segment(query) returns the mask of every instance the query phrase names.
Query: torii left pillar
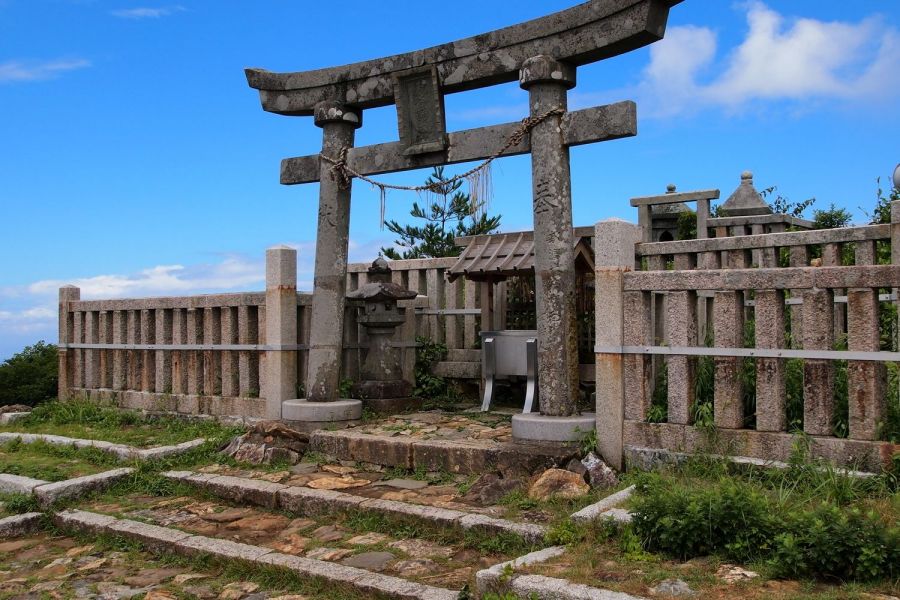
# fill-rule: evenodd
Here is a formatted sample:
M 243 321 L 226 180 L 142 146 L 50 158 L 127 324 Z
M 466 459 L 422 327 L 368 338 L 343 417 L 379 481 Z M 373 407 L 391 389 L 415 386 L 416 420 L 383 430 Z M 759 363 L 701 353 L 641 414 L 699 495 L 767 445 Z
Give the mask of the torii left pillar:
M 536 304 L 538 339 L 538 382 L 540 413 L 515 414 L 512 421 L 513 437 L 520 440 L 535 440 L 572 443 L 590 432 L 595 427 L 594 414 L 578 414 L 579 376 L 575 295 L 574 245 L 569 150 L 564 141 L 561 123 L 563 114 L 547 117 L 532 129 L 530 134 L 532 163 Z M 531 118 L 541 117 L 550 111 L 567 111 L 567 91 L 576 85 L 575 67 L 544 55 L 525 60 L 520 71 L 520 86 L 528 92 Z
M 286 401 L 282 407 L 282 419 L 313 428 L 325 424 L 348 424 L 361 418 L 362 404 L 359 400 L 339 399 L 338 394 L 341 372 L 344 313 L 345 309 L 351 198 L 351 182 L 344 182 L 332 172 L 332 164 L 320 159 L 320 184 L 313 299 L 311 310 L 310 343 L 306 384 L 306 398 Z M 353 146 L 356 129 L 361 126 L 361 112 L 347 107 L 340 102 L 320 102 L 314 109 L 315 124 L 323 129 L 322 155 L 338 159 L 343 150 Z

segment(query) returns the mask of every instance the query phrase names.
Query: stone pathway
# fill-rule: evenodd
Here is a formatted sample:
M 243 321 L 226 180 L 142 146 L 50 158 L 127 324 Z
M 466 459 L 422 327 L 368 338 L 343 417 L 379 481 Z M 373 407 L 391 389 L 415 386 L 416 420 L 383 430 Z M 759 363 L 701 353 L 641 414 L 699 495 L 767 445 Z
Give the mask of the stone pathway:
M 485 554 L 465 548 L 461 539 L 451 543 L 418 538 L 409 538 L 364 530 L 365 521 L 355 523 L 345 515 L 329 515 L 319 518 L 295 518 L 253 507 L 235 507 L 224 503 L 191 497 L 155 498 L 133 495 L 116 502 L 95 502 L 84 505 L 85 510 L 140 521 L 208 537 L 268 548 L 285 554 L 337 563 L 439 587 L 458 590 L 473 579 L 476 571 L 512 557 L 496 554 Z
M 42 533 L 26 537 L 0 541 L 0 597 L 11 597 L 24 599 L 61 598 L 120 600 L 131 598 L 151 600 L 172 600 L 176 598 L 193 597 L 202 600 L 262 600 L 266 599 L 301 600 L 307 596 L 292 594 L 290 590 L 265 588 L 254 582 L 238 581 L 225 575 L 220 568 L 199 571 L 186 566 L 176 566 L 154 559 L 151 555 L 108 550 L 100 546 L 70 538 Z

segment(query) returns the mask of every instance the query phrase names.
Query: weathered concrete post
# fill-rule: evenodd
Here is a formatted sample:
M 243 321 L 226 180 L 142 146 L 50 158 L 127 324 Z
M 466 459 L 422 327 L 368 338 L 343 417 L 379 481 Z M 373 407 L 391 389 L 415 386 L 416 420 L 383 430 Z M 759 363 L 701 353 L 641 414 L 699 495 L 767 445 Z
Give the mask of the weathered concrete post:
M 265 324 L 266 344 L 274 349 L 266 351 L 266 379 L 264 393 L 266 401 L 266 419 L 282 419 L 282 403 L 286 400 L 296 397 L 297 383 L 297 349 L 284 349 L 284 346 L 295 346 L 297 342 L 297 296 L 296 292 L 297 254 L 295 249 L 285 246 L 276 246 L 266 250 L 266 320 Z
M 596 393 L 596 427 L 599 452 L 606 463 L 620 471 L 623 467 L 623 432 L 625 415 L 626 387 L 624 363 L 621 348 L 624 344 L 625 319 L 644 319 L 644 314 L 625 315 L 624 273 L 634 269 L 635 257 L 635 244 L 641 240 L 641 228 L 625 221 L 613 219 L 596 223 L 594 239 L 595 265 L 595 319 L 596 327 L 595 342 L 598 348 L 605 351 L 596 353 L 596 380 L 599 384 Z
M 564 142 L 561 124 L 562 114 L 555 114 L 545 118 L 530 133 L 532 166 L 537 326 L 539 343 L 538 360 L 538 380 L 541 414 L 517 415 L 513 423 L 513 436 L 519 439 L 540 439 L 561 441 L 581 435 L 567 430 L 578 428 L 581 432 L 594 426 L 592 421 L 581 423 L 578 416 L 579 383 L 575 297 L 574 250 L 569 152 Z M 542 117 L 551 110 L 567 110 L 567 91 L 576 85 L 575 67 L 542 55 L 525 60 L 519 72 L 520 86 L 529 92 L 530 117 Z M 566 418 L 551 424 L 546 417 Z
M 58 354 L 58 399 L 63 400 L 68 398 L 70 389 L 73 384 L 73 371 L 74 365 L 73 354 L 64 345 L 73 342 L 73 332 L 69 317 L 69 303 L 80 300 L 80 288 L 70 285 L 59 287 L 59 305 L 58 338 L 59 345 Z
M 345 185 L 331 173 L 332 165 L 320 159 L 320 184 L 318 222 L 315 263 L 314 290 L 311 312 L 310 347 L 306 385 L 307 401 L 324 402 L 337 400 L 340 380 L 349 232 L 351 189 L 349 184 Z M 356 128 L 361 125 L 361 113 L 349 109 L 337 102 L 323 102 L 316 105 L 314 114 L 315 124 L 323 129 L 322 155 L 338 159 L 343 149 L 353 147 Z
M 284 420 L 306 423 L 312 427 L 317 424 L 353 421 L 361 417 L 361 401 L 338 399 L 338 391 L 341 377 L 351 195 L 351 183 L 342 181 L 341 177 L 328 162 L 320 159 L 320 187 L 313 298 L 311 309 L 310 342 L 306 384 L 306 398 L 289 401 L 281 408 Z M 338 102 L 319 102 L 314 109 L 315 124 L 323 129 L 322 155 L 339 160 L 343 151 L 353 146 L 356 129 L 361 126 L 361 112 L 349 108 Z

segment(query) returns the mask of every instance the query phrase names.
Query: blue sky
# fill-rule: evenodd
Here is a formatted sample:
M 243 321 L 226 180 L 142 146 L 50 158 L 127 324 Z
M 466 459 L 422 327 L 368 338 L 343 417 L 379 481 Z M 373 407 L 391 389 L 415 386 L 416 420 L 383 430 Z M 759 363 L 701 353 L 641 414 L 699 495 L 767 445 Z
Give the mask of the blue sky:
M 117 0 L 0 0 L 0 360 L 39 339 L 56 341 L 56 289 L 63 283 L 79 284 L 84 298 L 125 297 L 262 289 L 264 248 L 284 242 L 298 246 L 300 288 L 311 289 L 317 186 L 279 186 L 279 159 L 318 152 L 321 134 L 309 118 L 283 117 L 262 112 L 256 92 L 245 85 L 244 66 L 290 71 L 332 66 L 417 49 L 494 29 L 571 6 L 572 0 L 521 2 L 486 0 L 368 2 L 349 0 L 340 3 L 209 0 L 141 1 Z M 900 157 L 896 140 L 900 138 L 900 15 L 895 2 L 795 0 L 750 1 L 688 0 L 672 9 L 666 40 L 634 53 L 581 68 L 569 107 L 580 108 L 631 98 L 638 102 L 638 137 L 576 148 L 571 151 L 575 224 L 586 225 L 610 216 L 636 220 L 627 198 L 662 192 L 670 181 L 683 190 L 718 187 L 725 198 L 737 186 L 741 170 L 753 170 L 758 188 L 774 185 L 789 199 L 818 198 L 817 207 L 833 203 L 850 209 L 861 223 L 874 201 L 876 176 L 886 180 Z M 511 84 L 446 97 L 448 129 L 455 130 L 521 119 L 527 111 L 525 92 Z M 502 213 L 504 231 L 531 228 L 529 159 L 517 156 L 496 163 L 491 211 Z M 367 185 L 355 185 L 351 227 L 351 259 L 370 260 L 390 237 L 378 224 L 378 196 Z M 361 145 L 398 139 L 395 112 L 390 107 L 368 111 L 356 142 Z M 388 218 L 405 219 L 414 196 L 396 191 L 388 197 Z M 419 183 L 426 173 L 418 172 L 382 177 L 397 183 Z

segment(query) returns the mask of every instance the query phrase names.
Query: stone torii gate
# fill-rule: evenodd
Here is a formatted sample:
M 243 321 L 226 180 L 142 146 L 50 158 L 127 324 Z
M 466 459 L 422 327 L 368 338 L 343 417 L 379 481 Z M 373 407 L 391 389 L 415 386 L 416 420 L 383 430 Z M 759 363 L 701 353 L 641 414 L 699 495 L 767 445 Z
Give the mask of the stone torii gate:
M 537 322 L 539 346 L 538 368 L 541 414 L 517 415 L 512 424 L 515 438 L 567 441 L 594 427 L 592 415 L 577 415 L 578 379 L 569 147 L 636 135 L 636 106 L 629 101 L 567 113 L 567 91 L 576 85 L 576 67 L 638 49 L 663 37 L 670 7 L 682 0 L 592 0 L 560 12 L 492 32 L 427 49 L 343 66 L 295 73 L 274 73 L 260 69 L 246 69 L 248 84 L 259 91 L 263 110 L 288 116 L 313 116 L 315 124 L 324 130 L 320 154 L 282 160 L 281 183 L 289 185 L 319 181 L 319 206 L 306 399 L 282 398 L 282 419 L 308 422 L 350 420 L 360 417 L 360 403 L 338 398 L 346 287 L 351 185 L 343 176 L 348 172 L 364 176 L 527 153 L 532 157 Z M 512 123 L 446 133 L 442 96 L 516 80 L 528 93 L 532 123 L 527 134 L 507 144 L 522 124 Z M 354 148 L 354 131 L 362 125 L 362 110 L 396 103 L 400 141 Z M 335 161 L 347 167 L 336 174 Z

